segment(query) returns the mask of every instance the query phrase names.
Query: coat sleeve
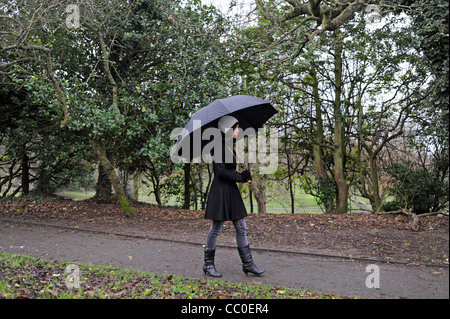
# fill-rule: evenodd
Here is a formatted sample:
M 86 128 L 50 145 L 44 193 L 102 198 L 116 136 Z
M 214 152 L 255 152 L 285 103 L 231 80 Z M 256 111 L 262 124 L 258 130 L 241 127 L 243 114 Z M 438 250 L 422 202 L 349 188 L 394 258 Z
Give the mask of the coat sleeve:
M 241 174 L 231 169 L 225 167 L 225 164 L 221 163 L 214 163 L 215 169 L 216 174 L 220 177 L 227 180 L 234 182 L 243 182 L 242 179 Z

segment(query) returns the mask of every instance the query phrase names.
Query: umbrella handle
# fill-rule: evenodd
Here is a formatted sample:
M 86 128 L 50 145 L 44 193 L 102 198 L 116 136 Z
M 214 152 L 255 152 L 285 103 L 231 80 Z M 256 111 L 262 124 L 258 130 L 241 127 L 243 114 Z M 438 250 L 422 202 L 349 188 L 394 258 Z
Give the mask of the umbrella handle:
M 245 171 L 246 170 L 243 165 L 244 164 L 241 164 L 241 168 Z M 247 183 L 250 184 L 252 183 L 252 180 L 247 180 Z
M 232 150 L 228 147 L 228 148 L 232 153 L 236 160 L 236 161 L 238 160 L 237 157 Z M 246 170 L 243 164 L 241 162 L 240 165 L 241 169 L 245 170 L 244 171 Z M 250 184 L 253 182 L 251 180 L 247 180 L 247 183 Z

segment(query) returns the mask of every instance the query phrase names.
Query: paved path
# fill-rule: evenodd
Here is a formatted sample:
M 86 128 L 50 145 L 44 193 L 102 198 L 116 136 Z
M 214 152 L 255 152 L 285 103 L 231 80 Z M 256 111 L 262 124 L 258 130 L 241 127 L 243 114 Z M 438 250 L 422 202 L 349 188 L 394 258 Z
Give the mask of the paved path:
M 257 250 L 253 250 L 254 259 L 259 268 L 267 269 L 263 277 L 244 276 L 237 250 L 218 246 L 216 256 L 216 265 L 219 272 L 223 273 L 222 280 L 237 282 L 259 282 L 276 286 L 280 286 L 346 295 L 380 298 L 449 298 L 449 272 L 448 268 L 403 265 L 378 263 L 380 288 L 367 288 L 366 283 L 368 276 L 374 276 L 376 271 L 365 272 L 370 262 L 344 260 L 340 259 Z M 176 243 L 168 241 L 112 235 L 79 230 L 45 226 L 27 223 L 9 222 L 0 220 L 0 252 L 20 253 L 44 258 L 96 264 L 148 271 L 160 274 L 164 273 L 199 278 L 205 278 L 202 272 L 203 248 L 199 245 Z

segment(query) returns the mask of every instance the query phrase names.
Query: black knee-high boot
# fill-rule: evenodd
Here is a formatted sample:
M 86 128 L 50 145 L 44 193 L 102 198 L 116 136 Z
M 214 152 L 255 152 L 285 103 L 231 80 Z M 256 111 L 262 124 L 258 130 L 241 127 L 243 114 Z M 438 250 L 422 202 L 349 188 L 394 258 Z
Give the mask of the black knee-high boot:
M 203 270 L 205 274 L 214 277 L 220 277 L 223 275 L 216 271 L 214 262 L 215 260 L 215 250 L 209 250 L 205 247 L 204 254 L 204 261 Z
M 249 272 L 253 274 L 258 276 L 264 273 L 266 271 L 258 269 L 256 265 L 254 264 L 251 252 L 249 245 L 245 246 L 247 247 L 241 247 L 243 248 L 238 247 L 239 254 L 241 258 L 243 265 L 243 271 L 247 276 Z

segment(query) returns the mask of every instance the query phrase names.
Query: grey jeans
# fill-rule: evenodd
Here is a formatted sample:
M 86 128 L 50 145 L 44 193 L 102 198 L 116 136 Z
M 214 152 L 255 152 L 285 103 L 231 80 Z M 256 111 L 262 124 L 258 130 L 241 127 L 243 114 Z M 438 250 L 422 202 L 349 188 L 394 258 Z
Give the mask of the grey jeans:
M 224 221 L 212 220 L 211 226 L 208 234 L 206 240 L 206 249 L 211 250 L 215 250 L 216 246 L 217 239 L 223 227 Z M 246 231 L 246 224 L 244 219 L 233 220 L 233 222 L 236 232 L 236 238 L 237 246 L 241 248 L 246 247 L 248 243 Z

